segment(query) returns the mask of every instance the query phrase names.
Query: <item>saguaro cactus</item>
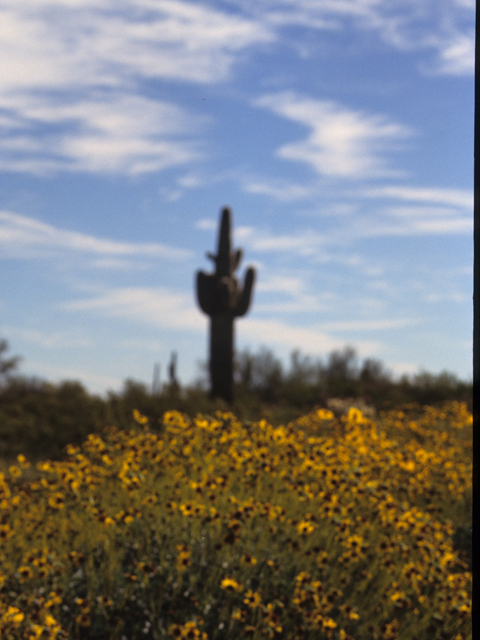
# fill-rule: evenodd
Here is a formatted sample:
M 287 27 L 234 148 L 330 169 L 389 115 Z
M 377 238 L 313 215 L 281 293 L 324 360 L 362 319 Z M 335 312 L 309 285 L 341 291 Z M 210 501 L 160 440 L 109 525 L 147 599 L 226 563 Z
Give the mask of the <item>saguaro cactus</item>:
M 197 272 L 197 295 L 199 306 L 210 318 L 210 357 L 209 366 L 211 381 L 211 397 L 220 397 L 231 403 L 233 399 L 233 367 L 234 345 L 234 318 L 242 316 L 247 312 L 250 304 L 255 272 L 251 266 L 247 270 L 243 287 L 240 286 L 234 274 L 242 257 L 242 250 L 231 251 L 231 213 L 228 208 L 224 208 L 221 215 L 221 220 L 217 254 L 206 253 L 208 257 L 215 262 L 215 273 L 207 274 L 201 271 Z

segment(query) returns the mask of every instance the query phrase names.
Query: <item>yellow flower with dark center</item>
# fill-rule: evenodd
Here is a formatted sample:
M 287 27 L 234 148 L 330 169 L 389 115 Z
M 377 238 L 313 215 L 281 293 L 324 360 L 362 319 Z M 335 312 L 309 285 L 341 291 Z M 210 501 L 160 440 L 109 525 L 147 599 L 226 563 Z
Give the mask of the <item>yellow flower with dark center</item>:
M 79 625 L 80 626 L 84 627 L 88 627 L 91 625 L 91 621 L 90 616 L 86 613 L 83 612 L 76 617 L 76 621 Z
M 21 468 L 15 465 L 13 465 L 9 467 L 9 472 L 11 477 L 15 479 L 16 478 L 20 477 L 22 474 Z
M 319 409 L 316 413 L 316 417 L 321 420 L 331 420 L 334 418 L 334 414 L 330 410 L 322 408 L 323 409 Z
M 23 454 L 19 454 L 17 457 L 17 459 L 19 463 L 21 468 L 25 469 L 30 467 L 31 466 L 27 459 Z
M 299 534 L 305 536 L 310 534 L 314 531 L 316 527 L 312 522 L 306 521 L 302 521 L 297 524 L 296 528 Z
M 331 618 L 325 617 L 324 617 L 322 621 L 322 625 L 324 628 L 333 629 L 337 627 L 337 623 L 333 620 Z
M 14 535 L 14 531 L 13 530 L 8 523 L 4 523 L 6 524 L 0 524 L 0 540 L 6 540 Z
M 23 621 L 26 615 L 22 611 L 15 607 L 9 606 L 6 612 L 2 616 L 6 622 L 9 622 L 16 626 L 20 625 Z
M 28 580 L 32 577 L 32 571 L 30 567 L 26 566 L 22 566 L 18 569 L 18 573 L 20 577 L 20 579 L 22 583 Z
M 140 413 L 137 409 L 133 409 L 133 417 L 136 422 L 141 425 L 144 425 L 148 423 L 149 419 L 145 416 Z
M 248 590 L 245 595 L 244 602 L 247 606 L 253 609 L 258 608 L 261 604 L 261 596 L 259 592 L 253 592 L 252 590 Z
M 136 582 L 137 580 L 137 576 L 133 574 L 129 573 L 125 573 L 124 575 L 125 579 L 129 582 Z
M 194 511 L 194 507 L 195 506 L 190 503 L 185 503 L 187 504 L 182 504 L 178 507 L 184 516 L 189 517 L 193 515 Z
M 177 559 L 177 569 L 181 572 L 185 570 L 190 564 L 191 553 L 186 545 L 177 545 L 178 554 Z
M 48 503 L 51 508 L 61 510 L 59 509 L 63 509 L 65 504 L 65 500 L 64 496 L 60 493 L 55 493 L 48 496 Z
M 233 578 L 224 578 L 221 582 L 220 587 L 225 590 L 230 592 L 237 591 L 235 592 L 240 592 L 243 590 L 243 586 Z
M 257 561 L 255 557 L 248 553 L 247 553 L 242 556 L 241 561 L 246 564 L 253 565 L 257 564 Z
M 245 621 L 246 617 L 246 611 L 236 608 L 236 610 L 235 608 L 230 616 L 231 620 L 240 621 Z

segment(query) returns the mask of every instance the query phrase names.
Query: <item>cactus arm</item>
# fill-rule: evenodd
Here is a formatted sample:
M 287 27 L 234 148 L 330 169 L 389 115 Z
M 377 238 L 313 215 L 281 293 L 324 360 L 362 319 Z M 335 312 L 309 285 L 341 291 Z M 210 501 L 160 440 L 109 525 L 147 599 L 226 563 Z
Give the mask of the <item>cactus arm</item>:
M 197 288 L 196 286 L 197 293 L 197 297 L 199 305 L 203 312 L 208 315 L 212 315 L 212 295 L 213 291 L 212 282 L 212 277 L 206 274 L 201 271 L 197 272 Z
M 232 252 L 230 260 L 230 273 L 233 274 L 237 268 L 241 260 L 242 256 L 242 251 L 243 250 L 239 249 L 237 251 L 233 252 Z
M 251 300 L 252 291 L 255 278 L 255 271 L 251 266 L 247 271 L 243 288 L 240 295 L 236 305 L 233 311 L 235 317 L 243 316 L 247 311 L 249 307 Z

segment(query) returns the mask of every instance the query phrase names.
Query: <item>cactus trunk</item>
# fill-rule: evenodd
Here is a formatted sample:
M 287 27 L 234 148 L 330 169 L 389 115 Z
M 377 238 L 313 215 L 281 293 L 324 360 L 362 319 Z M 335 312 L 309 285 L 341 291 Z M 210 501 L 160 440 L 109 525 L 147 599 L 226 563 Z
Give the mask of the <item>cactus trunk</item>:
M 231 251 L 231 229 L 230 210 L 226 208 L 222 211 L 217 254 L 206 253 L 208 257 L 215 262 L 215 272 L 211 274 L 206 274 L 201 271 L 197 272 L 197 299 L 201 310 L 211 317 L 210 330 L 210 358 L 209 365 L 211 380 L 211 396 L 220 397 L 229 402 L 233 402 L 233 367 L 234 345 L 234 318 L 245 315 L 249 307 L 255 276 L 254 269 L 250 267 L 247 271 L 243 286 L 239 285 L 234 273 L 238 266 L 242 254 L 241 250 Z
M 209 364 L 211 383 L 211 396 L 222 398 L 231 404 L 234 395 L 233 386 L 234 337 L 234 325 L 232 313 L 225 313 L 212 316 L 210 323 L 210 360 Z

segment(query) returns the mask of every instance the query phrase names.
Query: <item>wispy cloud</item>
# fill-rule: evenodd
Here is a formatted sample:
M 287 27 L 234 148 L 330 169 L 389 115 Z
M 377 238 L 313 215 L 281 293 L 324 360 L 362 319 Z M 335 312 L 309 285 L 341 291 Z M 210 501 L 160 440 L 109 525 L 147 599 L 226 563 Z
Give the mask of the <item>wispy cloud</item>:
M 418 324 L 418 320 L 398 318 L 400 319 L 369 320 L 361 321 L 342 321 L 331 323 L 322 323 L 319 327 L 325 331 L 332 331 L 336 332 L 343 331 L 379 331 L 402 328 Z
M 243 51 L 274 40 L 273 32 L 252 19 L 218 10 L 205 4 L 176 0 L 126 0 L 121 3 L 111 0 L 96 2 L 69 0 L 37 0 L 33 3 L 20 0 L 5 0 L 0 8 L 0 57 L 4 62 L 0 76 L 0 125 L 4 132 L 0 161 L 0 169 L 38 173 L 58 170 L 97 172 L 113 172 L 133 175 L 188 163 L 201 157 L 202 151 L 197 141 L 204 122 L 187 110 L 165 100 L 142 95 L 142 82 L 157 79 L 203 84 L 223 81 L 228 77 L 237 58 Z
M 389 369 L 391 370 L 395 377 L 399 378 L 405 375 L 410 376 L 414 375 L 419 373 L 419 365 L 409 362 L 396 362 L 389 365 Z
M 12 123 L 5 134 L 0 157 L 0 169 L 12 171 L 28 171 L 39 174 L 58 170 L 106 173 L 136 174 L 160 170 L 190 162 L 201 157 L 202 151 L 197 138 L 206 121 L 172 104 L 120 92 L 102 91 L 83 98 L 53 94 L 40 96 L 24 95 L 8 96 L 0 100 L 0 106 L 10 111 Z
M 405 186 L 386 186 L 365 190 L 362 195 L 373 198 L 389 198 L 404 201 L 409 201 L 433 204 L 453 205 L 453 206 L 473 209 L 473 191 L 456 189 L 436 188 L 424 188 Z
M 413 132 L 407 127 L 396 123 L 382 115 L 373 115 L 347 108 L 333 101 L 311 99 L 292 92 L 285 92 L 277 94 L 266 95 L 255 101 L 255 105 L 266 108 L 283 117 L 306 126 L 310 131 L 310 135 L 305 139 L 298 142 L 285 144 L 277 150 L 277 155 L 283 159 L 310 164 L 317 173 L 323 176 L 359 179 L 402 175 L 397 171 L 391 168 L 385 154 L 393 149 L 397 142 L 411 136 Z
M 91 298 L 61 303 L 62 310 L 77 312 L 81 311 L 111 317 L 129 319 L 141 324 L 145 323 L 159 328 L 186 331 L 204 332 L 206 320 L 204 315 L 197 309 L 192 296 L 175 292 L 166 288 L 132 287 L 110 289 Z
M 244 237 L 244 241 L 247 241 L 251 249 L 260 253 L 271 252 L 287 252 L 291 254 L 306 256 L 317 254 L 318 247 L 322 246 L 326 241 L 325 237 L 311 230 L 304 230 L 303 232 L 281 235 L 268 234 L 264 232 L 255 233 Z
M 80 381 L 93 391 L 98 393 L 98 390 L 116 389 L 120 386 L 121 380 L 112 376 L 97 374 L 82 368 L 49 364 L 42 361 L 27 360 L 23 364 L 23 368 L 27 371 L 34 371 L 35 375 L 58 383 L 64 382 L 66 380 L 75 380 Z
M 234 232 L 234 242 L 242 243 L 246 249 L 260 253 L 265 253 L 288 252 L 289 254 L 307 256 L 316 254 L 318 248 L 326 243 L 327 237 L 318 233 L 311 229 L 307 229 L 291 234 L 275 234 L 264 228 L 244 225 L 235 227 Z M 196 228 L 206 231 L 211 231 L 216 232 L 218 228 L 218 221 L 213 219 L 201 219 L 196 224 Z
M 147 324 L 155 327 L 183 332 L 205 333 L 206 327 L 206 317 L 197 309 L 191 296 L 164 288 L 131 287 L 111 289 L 91 298 L 61 303 L 60 308 L 67 312 L 84 313 L 128 320 L 140 324 Z M 241 339 L 249 339 L 257 344 L 264 343 L 279 345 L 289 349 L 298 348 L 310 353 L 319 353 L 343 347 L 344 340 L 328 334 L 322 326 L 294 326 L 276 319 L 258 319 L 247 316 L 236 329 Z M 380 346 L 375 341 L 359 341 L 358 346 L 361 351 L 376 352 Z M 353 328 L 347 323 L 338 330 L 349 330 Z
M 203 85 L 228 81 L 236 67 L 257 50 L 282 42 L 285 27 L 301 25 L 311 29 L 342 29 L 352 24 L 359 30 L 376 31 L 390 46 L 409 52 L 420 49 L 434 51 L 434 59 L 422 63 L 427 72 L 460 75 L 473 72 L 473 4 L 468 0 L 317 0 L 262 0 L 232 0 L 226 5 L 180 0 L 41 0 L 3 0 L 0 9 L 0 58 L 4 62 L 0 76 L 0 128 L 3 132 L 0 154 L 0 169 L 41 174 L 46 172 L 73 171 L 135 175 L 189 164 L 206 156 L 201 137 L 205 132 L 206 121 L 196 117 L 194 104 L 185 109 L 162 96 L 153 97 L 144 90 L 150 81 L 157 81 Z M 297 97 L 292 104 L 282 104 L 277 113 L 306 125 L 313 130 L 307 140 L 281 146 L 279 153 L 282 158 L 309 163 L 320 175 L 358 177 L 396 174 L 383 155 L 394 141 L 408 136 L 408 129 L 381 116 L 360 113 L 329 101 L 318 101 L 313 105 Z M 245 187 L 252 193 L 264 193 L 281 201 L 290 201 L 308 196 L 307 188 L 251 180 Z M 179 198 L 178 190 L 167 194 L 167 199 Z M 313 107 L 318 113 L 318 119 L 310 112 Z
M 92 346 L 92 339 L 84 334 L 74 330 L 50 332 L 13 326 L 1 326 L 1 334 L 12 336 L 16 339 L 31 343 L 46 349 L 67 349 L 74 347 L 88 348 Z
M 332 350 L 342 348 L 345 343 L 343 339 L 339 339 L 331 336 L 320 328 L 314 327 L 304 327 L 292 326 L 279 320 L 266 320 L 246 318 L 239 330 L 239 335 L 257 344 L 269 344 L 278 345 L 290 349 L 297 349 L 310 354 L 324 354 Z M 377 353 L 380 347 L 378 342 L 372 341 L 359 341 L 355 343 L 360 352 Z
M 378 34 L 383 41 L 393 48 L 407 52 L 416 51 L 424 53 L 424 57 L 418 63 L 418 67 L 423 73 L 449 75 L 471 75 L 474 71 L 474 53 L 475 47 L 474 24 L 475 0 L 284 0 L 280 3 L 276 0 L 265 0 L 259 3 L 254 0 L 233 0 L 266 24 L 279 29 L 297 25 L 318 30 L 341 30 L 347 27 Z
M 449 37 L 441 40 L 437 46 L 439 60 L 433 70 L 438 73 L 449 75 L 471 75 L 474 71 L 474 62 L 475 36 L 472 28 L 469 34 L 456 32 Z
M 177 0 L 125 0 L 120 3 L 115 0 L 88 1 L 56 0 L 3 0 L 1 11 L 2 60 L 8 58 L 10 63 L 2 72 L 2 88 L 9 92 L 34 85 L 38 87 L 116 86 L 130 82 L 136 77 L 168 79 L 202 83 L 216 82 L 226 78 L 236 60 L 236 54 L 251 46 L 271 42 L 275 37 L 273 32 L 256 20 L 216 9 L 206 3 Z
M 403 206 L 405 207 L 388 207 L 384 209 L 385 216 L 384 221 L 363 231 L 364 237 L 406 235 L 432 235 L 473 233 L 473 216 L 466 216 L 451 208 L 441 207 Z
M 145 257 L 177 261 L 183 260 L 193 254 L 189 251 L 158 243 L 138 243 L 120 242 L 62 229 L 35 219 L 6 211 L 0 211 L 0 249 L 4 256 L 18 258 L 29 258 L 67 254 L 73 252 L 90 255 L 97 259 L 108 259 L 136 257 Z
M 300 277 L 276 276 L 265 279 L 259 280 L 256 289 L 259 294 L 267 294 L 270 298 L 272 295 L 276 298 L 281 297 L 281 301 L 273 302 L 260 302 L 255 304 L 255 310 L 261 314 L 299 314 L 307 312 L 333 311 L 338 295 L 326 292 L 320 294 L 309 291 L 309 287 L 306 279 Z
M 300 200 L 313 196 L 313 190 L 311 187 L 279 180 L 271 180 L 250 178 L 243 181 L 243 188 L 249 193 L 263 195 L 270 197 L 281 202 L 290 202 Z

